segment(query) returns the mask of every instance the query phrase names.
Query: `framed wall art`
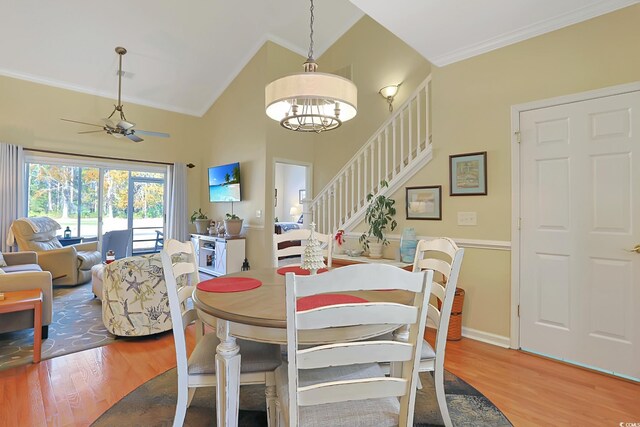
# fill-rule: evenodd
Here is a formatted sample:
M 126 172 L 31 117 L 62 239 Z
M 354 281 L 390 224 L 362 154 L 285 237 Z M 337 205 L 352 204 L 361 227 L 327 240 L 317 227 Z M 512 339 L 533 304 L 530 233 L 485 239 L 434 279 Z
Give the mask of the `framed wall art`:
M 450 177 L 450 196 L 477 195 L 487 195 L 487 152 L 481 152 L 452 155 L 449 156 L 450 162 L 449 179 Z
M 442 207 L 441 186 L 421 186 L 419 187 L 406 187 L 406 219 L 429 220 L 442 220 Z

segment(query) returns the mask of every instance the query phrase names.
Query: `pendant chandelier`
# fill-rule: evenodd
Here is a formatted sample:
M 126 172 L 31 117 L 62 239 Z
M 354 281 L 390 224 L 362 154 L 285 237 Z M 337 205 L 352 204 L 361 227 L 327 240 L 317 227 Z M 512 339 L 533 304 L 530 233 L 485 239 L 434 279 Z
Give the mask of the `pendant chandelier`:
M 302 132 L 319 132 L 335 129 L 343 123 L 355 117 L 357 110 L 357 89 L 354 83 L 345 78 L 331 74 L 316 72 L 318 67 L 313 56 L 313 41 L 314 7 L 313 0 L 310 0 L 310 45 L 307 59 L 304 64 L 304 72 L 291 75 L 272 81 L 265 89 L 265 104 L 266 114 L 271 118 L 279 122 L 286 129 Z

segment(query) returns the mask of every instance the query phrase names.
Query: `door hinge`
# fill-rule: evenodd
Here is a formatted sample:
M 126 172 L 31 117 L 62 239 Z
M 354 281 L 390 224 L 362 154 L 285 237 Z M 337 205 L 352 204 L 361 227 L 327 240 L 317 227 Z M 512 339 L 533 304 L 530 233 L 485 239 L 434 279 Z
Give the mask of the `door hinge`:
M 522 219 L 520 216 L 518 219 L 517 229 L 520 230 L 521 230 L 522 223 Z
M 517 317 L 520 317 L 520 306 L 518 303 L 517 310 Z
M 516 142 L 520 144 L 521 142 L 521 132 L 519 131 L 517 131 L 514 133 L 516 137 Z

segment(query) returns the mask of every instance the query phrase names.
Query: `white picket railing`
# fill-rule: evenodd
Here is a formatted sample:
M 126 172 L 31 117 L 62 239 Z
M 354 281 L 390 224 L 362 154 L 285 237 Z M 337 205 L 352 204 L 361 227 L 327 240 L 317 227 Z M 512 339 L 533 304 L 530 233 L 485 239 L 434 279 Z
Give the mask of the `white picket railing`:
M 312 221 L 316 223 L 316 230 L 322 233 L 334 233 L 339 229 L 347 230 L 351 226 L 357 225 L 363 218 L 366 207 L 366 194 L 371 193 L 376 194 L 380 191 L 379 184 L 384 179 L 390 186 L 382 189 L 381 194 L 393 193 L 420 168 L 431 159 L 430 94 L 430 75 L 400 107 L 396 108 L 393 114 L 383 124 L 312 201 L 304 202 L 305 224 Z

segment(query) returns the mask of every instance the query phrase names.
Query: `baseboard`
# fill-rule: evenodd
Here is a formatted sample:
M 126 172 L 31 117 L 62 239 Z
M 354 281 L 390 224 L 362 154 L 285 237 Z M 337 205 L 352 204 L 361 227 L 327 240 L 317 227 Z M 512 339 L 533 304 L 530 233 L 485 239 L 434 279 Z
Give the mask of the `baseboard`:
M 462 336 L 471 339 L 494 345 L 504 348 L 510 348 L 510 338 L 508 337 L 477 330 L 462 326 Z

